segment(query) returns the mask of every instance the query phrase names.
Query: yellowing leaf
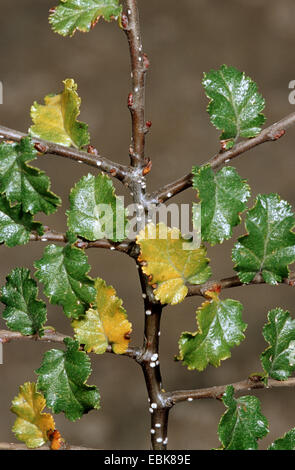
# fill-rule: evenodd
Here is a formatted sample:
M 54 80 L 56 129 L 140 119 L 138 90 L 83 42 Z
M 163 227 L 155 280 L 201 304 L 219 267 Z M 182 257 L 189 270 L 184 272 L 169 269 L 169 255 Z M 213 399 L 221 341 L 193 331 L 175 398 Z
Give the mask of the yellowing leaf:
M 12 402 L 11 411 L 17 415 L 17 418 L 12 429 L 18 440 L 22 441 L 30 448 L 40 447 L 48 441 L 48 432 L 55 430 L 55 425 L 53 417 L 50 414 L 42 412 L 46 405 L 46 401 L 43 395 L 36 390 L 36 384 L 27 382 L 19 388 L 19 393 Z
M 31 108 L 31 116 L 34 123 L 29 130 L 30 134 L 35 137 L 66 146 L 73 146 L 80 148 L 89 144 L 89 140 L 88 125 L 82 122 L 77 121 L 80 111 L 81 100 L 77 92 L 77 85 L 73 79 L 67 79 L 63 81 L 64 87 L 63 93 L 47 95 L 44 99 L 45 104 L 41 105 L 35 102 Z
M 151 285 L 157 284 L 154 293 L 157 300 L 164 304 L 168 303 L 174 305 L 183 301 L 187 294 L 188 289 L 185 283 L 200 284 L 208 280 L 211 274 L 211 270 L 208 264 L 209 260 L 206 256 L 206 249 L 202 246 L 196 249 L 186 249 L 188 244 L 187 240 L 183 239 L 178 229 L 174 228 L 167 228 L 162 222 L 156 226 L 153 224 L 149 224 L 141 231 L 137 237 L 137 242 L 140 246 L 141 252 L 138 260 L 143 263 L 142 269 L 145 274 L 149 276 L 149 281 Z
M 130 334 L 132 330 L 132 325 L 127 319 L 126 312 L 122 305 L 122 300 L 117 297 L 114 288 L 106 285 L 105 281 L 98 278 L 95 283 L 95 287 L 97 291 L 96 306 L 88 310 L 84 318 L 73 321 L 72 325 L 75 331 L 75 335 L 80 344 L 83 344 L 86 352 L 94 351 L 97 355 L 105 352 L 110 343 L 115 354 L 122 354 L 126 352 L 130 339 Z

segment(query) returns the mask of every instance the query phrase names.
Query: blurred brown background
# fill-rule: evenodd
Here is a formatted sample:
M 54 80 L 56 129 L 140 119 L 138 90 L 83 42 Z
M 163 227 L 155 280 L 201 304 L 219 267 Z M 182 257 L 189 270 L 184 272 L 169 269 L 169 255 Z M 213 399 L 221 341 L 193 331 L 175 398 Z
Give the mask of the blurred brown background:
M 288 102 L 288 81 L 295 79 L 294 58 L 295 35 L 294 30 L 295 2 L 289 0 L 139 0 L 145 51 L 151 60 L 151 68 L 147 76 L 147 118 L 154 122 L 147 140 L 147 154 L 153 159 L 153 169 L 149 179 L 149 191 L 189 171 L 192 165 L 204 162 L 218 150 L 218 133 L 210 124 L 206 111 L 207 101 L 201 87 L 202 72 L 226 63 L 243 70 L 258 82 L 260 90 L 266 99 L 268 124 L 295 110 Z M 78 82 L 82 105 L 81 119 L 89 123 L 93 143 L 104 156 L 127 163 L 130 134 L 130 119 L 126 101 L 130 86 L 129 58 L 125 36 L 116 25 L 102 22 L 89 34 L 77 34 L 72 38 L 63 38 L 53 33 L 48 25 L 47 12 L 58 0 L 0 0 L 0 78 L 4 86 L 4 104 L 0 106 L 1 124 L 24 131 L 30 126 L 29 109 L 34 100 L 41 102 L 46 93 L 60 91 L 62 79 L 72 77 Z M 268 309 L 278 306 L 288 309 L 295 315 L 295 292 L 289 287 L 252 286 L 226 291 L 223 295 L 240 300 L 244 305 L 244 319 L 248 324 L 246 339 L 218 369 L 210 367 L 202 373 L 188 371 L 180 364 L 173 361 L 181 331 L 195 329 L 195 309 L 201 302 L 199 298 L 188 299 L 178 306 L 166 308 L 163 317 L 161 344 L 161 361 L 164 387 L 168 390 L 179 388 L 193 388 L 228 383 L 246 378 L 252 371 L 260 371 L 259 355 L 266 346 L 261 331 Z M 93 373 L 89 382 L 99 386 L 102 397 L 102 410 L 85 416 L 73 425 L 61 415 L 55 416 L 59 429 L 70 443 L 105 449 L 149 449 L 150 419 L 144 382 L 140 368 L 128 358 L 92 355 Z M 241 176 L 248 179 L 254 196 L 259 192 L 277 192 L 295 206 L 294 182 L 295 128 L 278 143 L 264 145 L 234 161 Z M 183 449 L 209 449 L 218 445 L 217 425 L 224 408 L 220 402 L 200 401 L 176 405 L 170 416 L 169 447 Z M 0 441 L 15 440 L 10 430 L 15 417 L 9 411 L 11 399 L 16 395 L 19 385 L 36 378 L 33 370 L 39 367 L 42 355 L 51 345 L 30 342 L 5 345 L 4 364 L 0 366 Z M 90 249 L 88 253 L 93 276 L 99 275 L 116 288 L 134 325 L 133 344 L 142 344 L 143 312 L 136 269 L 132 260 L 122 254 Z M 53 190 L 63 198 L 63 206 L 56 215 L 41 219 L 56 230 L 66 230 L 64 211 L 68 206 L 68 193 L 73 184 L 92 169 L 54 156 L 40 158 L 37 164 L 51 176 Z M 268 390 L 255 393 L 261 398 L 263 412 L 270 420 L 270 433 L 261 448 L 295 425 L 294 390 Z M 1 248 L 0 285 L 4 283 L 6 275 L 16 266 L 32 267 L 33 262 L 41 257 L 44 245 L 32 242 L 24 248 Z M 215 278 L 233 275 L 231 257 L 232 240 L 209 249 Z M 48 304 L 48 324 L 57 326 L 60 331 L 71 334 L 71 328 L 61 309 Z M 195 195 L 189 189 L 172 202 L 190 202 Z M 235 237 L 245 231 L 242 226 L 235 230 Z M 125 194 L 119 184 L 119 194 Z

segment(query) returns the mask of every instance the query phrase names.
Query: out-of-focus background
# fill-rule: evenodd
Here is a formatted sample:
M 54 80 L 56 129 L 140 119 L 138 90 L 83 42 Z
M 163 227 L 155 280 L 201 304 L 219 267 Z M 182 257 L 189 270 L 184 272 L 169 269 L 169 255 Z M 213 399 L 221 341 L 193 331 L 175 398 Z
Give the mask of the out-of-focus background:
M 201 86 L 202 73 L 225 63 L 241 69 L 257 81 L 267 103 L 266 112 L 269 124 L 295 110 L 288 100 L 288 83 L 295 78 L 294 58 L 295 36 L 294 27 L 295 5 L 294 0 L 139 0 L 144 48 L 151 61 L 151 67 L 147 75 L 147 118 L 154 122 L 147 140 L 147 154 L 152 158 L 153 168 L 149 178 L 149 191 L 169 182 L 191 170 L 191 165 L 203 163 L 218 150 L 218 132 L 211 126 L 206 110 L 207 102 Z M 126 103 L 130 87 L 130 74 L 128 50 L 125 36 L 115 23 L 107 24 L 102 21 L 88 34 L 77 33 L 73 38 L 64 38 L 52 32 L 47 21 L 48 11 L 58 0 L 0 0 L 0 78 L 4 87 L 4 104 L 0 106 L 0 124 L 26 132 L 30 124 L 29 109 L 34 100 L 41 102 L 46 93 L 60 91 L 64 78 L 73 78 L 78 82 L 82 105 L 81 119 L 89 124 L 93 143 L 104 156 L 127 163 L 130 138 L 130 118 Z M 210 366 L 202 373 L 188 371 L 172 359 L 178 351 L 178 337 L 183 330 L 195 331 L 195 311 L 202 301 L 191 297 L 178 306 L 166 308 L 163 317 L 161 341 L 161 362 L 164 386 L 167 390 L 202 387 L 233 382 L 246 378 L 250 373 L 261 370 L 258 357 L 266 345 L 261 333 L 269 309 L 280 306 L 295 314 L 295 292 L 290 287 L 251 286 L 224 292 L 222 296 L 240 300 L 244 306 L 243 318 L 248 324 L 246 339 L 217 370 Z M 150 422 L 143 376 L 139 367 L 127 358 L 108 355 L 92 357 L 93 373 L 88 383 L 99 385 L 102 397 L 102 410 L 92 412 L 75 423 L 70 423 L 61 415 L 56 416 L 57 426 L 69 443 L 104 449 L 149 449 Z M 249 180 L 253 197 L 258 193 L 277 192 L 295 206 L 294 178 L 295 130 L 291 129 L 279 143 L 265 144 L 233 162 L 242 177 Z M 4 365 L 0 365 L 0 441 L 14 441 L 11 429 L 15 417 L 9 410 L 10 402 L 23 382 L 37 379 L 33 370 L 39 367 L 42 354 L 53 346 L 49 344 L 27 342 L 7 344 L 4 348 Z M 217 426 L 224 407 L 219 401 L 204 401 L 178 404 L 170 414 L 169 447 L 176 449 L 208 449 L 218 446 Z M 89 249 L 88 254 L 93 276 L 99 275 L 116 288 L 133 323 L 133 344 L 141 344 L 144 314 L 135 263 L 123 254 Z M 55 156 L 45 156 L 36 163 L 51 176 L 53 190 L 63 198 L 63 205 L 54 216 L 39 218 L 54 229 L 64 231 L 66 227 L 64 212 L 68 205 L 69 190 L 81 177 L 93 169 Z M 262 402 L 262 409 L 270 423 L 270 435 L 261 443 L 261 449 L 295 425 L 295 399 L 294 390 L 275 390 L 256 392 Z M 24 247 L 1 248 L 0 286 L 12 268 L 22 266 L 32 268 L 33 262 L 41 257 L 44 247 L 43 243 L 32 243 Z M 232 240 L 208 250 L 215 278 L 233 275 L 231 256 Z M 63 315 L 61 308 L 48 305 L 48 323 L 64 333 L 71 334 L 70 322 Z M 193 190 L 188 190 L 172 202 L 191 202 L 195 196 Z M 234 233 L 234 239 L 245 230 L 241 225 Z M 115 182 L 119 194 L 126 195 L 120 185 Z

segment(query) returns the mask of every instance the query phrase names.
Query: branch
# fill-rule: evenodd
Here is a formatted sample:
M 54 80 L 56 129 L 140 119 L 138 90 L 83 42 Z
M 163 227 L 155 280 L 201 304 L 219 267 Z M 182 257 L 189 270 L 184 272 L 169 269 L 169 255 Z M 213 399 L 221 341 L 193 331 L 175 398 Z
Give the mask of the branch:
M 79 248 L 85 249 L 94 248 L 101 248 L 119 251 L 133 256 L 133 250 L 134 244 L 131 240 L 127 239 L 120 243 L 104 239 L 93 241 L 87 241 L 79 238 L 75 244 Z M 32 232 L 30 235 L 30 241 L 56 242 L 67 243 L 67 239 L 66 234 L 58 232 L 52 231 L 49 227 L 45 227 L 45 231 L 43 235 L 40 235 L 36 232 Z
M 206 297 L 206 291 L 211 290 L 214 288 L 222 289 L 259 284 L 266 284 L 266 283 L 261 274 L 258 273 L 255 277 L 250 283 L 246 284 L 241 282 L 238 276 L 235 276 L 223 279 L 219 281 L 209 281 L 203 284 L 199 285 L 188 285 L 188 292 L 187 296 L 201 296 Z M 295 272 L 290 272 L 289 277 L 282 280 L 281 284 L 285 284 L 294 287 L 295 285 Z
M 128 97 L 128 106 L 131 112 L 132 126 L 132 143 L 130 151 L 131 163 L 132 166 L 142 168 L 145 164 L 144 154 L 146 126 L 145 119 L 145 73 L 148 67 L 148 61 L 146 56 L 143 52 L 138 9 L 137 4 L 137 0 L 126 0 L 126 8 L 122 23 L 128 39 L 131 62 L 132 91 Z
M 236 392 L 243 392 L 256 389 L 284 388 L 287 387 L 295 387 L 295 378 L 291 378 L 287 380 L 283 381 L 278 381 L 273 379 L 269 379 L 267 385 L 257 376 L 254 376 L 242 381 L 231 384 L 200 389 L 192 390 L 183 390 L 171 392 L 167 392 L 165 396 L 168 404 L 171 406 L 175 405 L 177 403 L 185 401 L 191 401 L 199 399 L 220 399 L 224 393 L 228 385 L 232 385 Z
M 35 138 L 31 139 L 36 145 L 36 149 L 40 151 L 43 154 L 55 155 L 63 157 L 92 166 L 124 182 L 127 182 L 132 179 L 132 172 L 129 167 L 115 163 L 103 157 L 96 152 L 92 153 L 88 153 L 71 147 L 67 147 L 50 142 Z M 2 126 L 0 126 L 0 139 L 7 139 L 13 141 L 19 141 L 28 135 Z
M 37 448 L 33 449 L 29 449 L 25 444 L 12 443 L 0 442 L 0 450 L 24 450 L 31 451 L 35 450 L 39 451 L 46 450 L 46 451 L 50 450 L 50 444 L 43 445 L 42 447 Z M 97 450 L 92 448 L 87 448 L 78 446 L 74 446 L 66 444 L 61 450 Z
M 295 113 L 291 113 L 280 121 L 263 130 L 257 137 L 240 142 L 231 149 L 227 151 L 221 151 L 213 157 L 207 162 L 215 170 L 232 159 L 237 157 L 263 143 L 276 141 L 282 137 L 286 132 L 286 130 L 295 124 Z M 150 203 L 155 203 L 164 202 L 184 190 L 192 186 L 192 173 L 189 173 L 181 178 L 165 186 L 151 195 L 150 198 Z
M 6 344 L 12 341 L 34 341 L 49 342 L 63 344 L 64 339 L 69 336 L 55 331 L 45 326 L 44 329 L 44 336 L 40 337 L 36 335 L 25 336 L 20 333 L 7 330 L 0 330 L 0 343 Z M 129 357 L 140 363 L 142 352 L 140 348 L 135 348 L 129 347 L 126 352 L 122 355 Z M 109 345 L 106 352 L 113 353 L 112 347 Z

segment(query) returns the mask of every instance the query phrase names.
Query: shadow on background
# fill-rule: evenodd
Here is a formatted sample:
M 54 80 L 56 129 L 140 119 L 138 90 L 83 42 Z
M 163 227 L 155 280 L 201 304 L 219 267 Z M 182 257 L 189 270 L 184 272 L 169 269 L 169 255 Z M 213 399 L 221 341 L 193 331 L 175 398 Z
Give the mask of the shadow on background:
M 204 162 L 218 150 L 218 133 L 210 124 L 206 110 L 207 102 L 201 86 L 202 73 L 225 63 L 243 70 L 257 82 L 267 104 L 268 124 L 295 110 L 288 102 L 288 83 L 295 78 L 293 54 L 295 41 L 294 26 L 295 3 L 291 0 L 181 0 L 139 0 L 145 53 L 150 57 L 151 67 L 147 77 L 147 118 L 154 122 L 147 140 L 147 154 L 153 161 L 148 190 L 152 190 L 188 172 L 192 165 Z M 0 8 L 0 78 L 4 86 L 4 104 L 0 106 L 1 124 L 25 132 L 30 125 L 29 110 L 34 100 L 41 102 L 46 93 L 60 91 L 62 79 L 73 78 L 78 82 L 82 105 L 81 119 L 89 124 L 93 143 L 103 155 L 120 162 L 127 163 L 130 138 L 130 118 L 126 103 L 130 87 L 130 73 L 128 51 L 125 36 L 115 24 L 99 23 L 90 34 L 77 34 L 72 38 L 63 38 L 51 32 L 47 19 L 48 9 L 53 6 L 53 0 L 34 1 L 30 0 L 2 0 Z M 248 324 L 246 339 L 218 369 L 210 367 L 202 373 L 190 372 L 172 359 L 178 351 L 177 342 L 181 331 L 195 329 L 195 311 L 201 302 L 199 298 L 190 298 L 178 306 L 164 310 L 161 339 L 161 364 L 165 389 L 205 387 L 244 379 L 252 372 L 261 370 L 258 357 L 265 345 L 261 332 L 269 308 L 280 306 L 295 313 L 295 292 L 286 286 L 251 286 L 227 291 L 223 295 L 240 300 L 244 306 L 243 318 Z M 57 425 L 69 443 L 104 449 L 149 449 L 149 417 L 145 387 L 140 368 L 129 359 L 107 355 L 92 357 L 93 373 L 88 383 L 98 384 L 102 397 L 102 410 L 85 416 L 76 423 L 67 422 L 62 415 L 56 416 Z M 280 142 L 261 146 L 234 162 L 241 176 L 249 180 L 253 197 L 258 193 L 277 192 L 295 206 L 294 183 L 294 161 L 295 131 L 291 130 Z M 220 402 L 204 401 L 177 405 L 170 414 L 169 448 L 180 449 L 208 449 L 218 446 L 217 425 L 224 408 Z M 15 440 L 10 430 L 14 419 L 8 408 L 21 383 L 37 379 L 33 371 L 40 366 L 41 356 L 51 345 L 29 342 L 9 344 L 4 349 L 4 365 L 0 366 L 0 395 L 1 399 L 0 440 Z M 113 285 L 122 299 L 134 326 L 133 344 L 142 344 L 143 307 L 134 261 L 121 254 L 89 249 L 88 254 L 93 276 L 100 276 Z M 36 163 L 51 176 L 53 190 L 63 198 L 63 206 L 54 216 L 41 218 L 43 222 L 60 231 L 67 229 L 64 213 L 68 206 L 68 191 L 81 176 L 94 170 L 58 157 L 45 156 Z M 254 393 L 262 399 L 262 410 L 270 422 L 270 435 L 263 441 L 262 448 L 295 425 L 294 391 L 290 390 L 271 390 Z M 33 262 L 41 257 L 44 243 L 32 243 L 23 248 L 1 248 L 0 285 L 4 283 L 6 275 L 16 266 L 32 267 Z M 215 279 L 234 274 L 230 255 L 233 242 L 228 240 L 221 246 L 209 249 Z M 70 325 L 60 308 L 48 305 L 48 323 L 71 335 Z M 191 202 L 196 195 L 189 189 L 172 202 Z M 235 230 L 234 238 L 245 231 L 242 226 Z M 117 182 L 118 194 L 127 195 Z

